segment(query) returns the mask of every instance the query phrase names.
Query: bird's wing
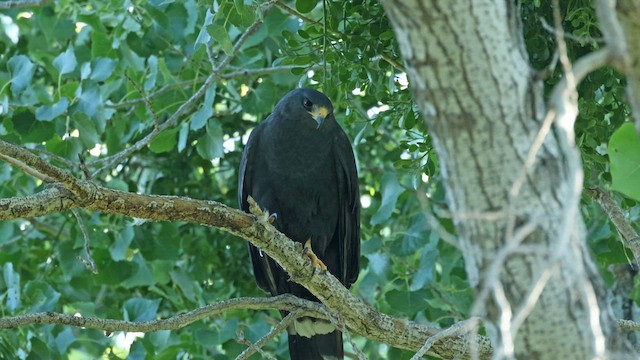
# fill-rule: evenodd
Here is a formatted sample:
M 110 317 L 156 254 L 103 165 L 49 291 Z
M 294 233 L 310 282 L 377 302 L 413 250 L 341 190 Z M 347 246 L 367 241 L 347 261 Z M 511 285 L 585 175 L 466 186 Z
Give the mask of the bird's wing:
M 249 205 L 247 201 L 248 196 L 252 194 L 253 188 L 253 163 L 258 147 L 259 138 L 264 128 L 264 122 L 256 126 L 250 135 L 243 153 L 240 165 L 238 177 L 238 196 L 240 208 L 245 212 L 249 212 Z M 249 243 L 248 244 L 256 281 L 260 288 L 272 294 L 277 294 L 277 283 L 274 276 L 275 265 L 267 256 L 262 254 L 261 250 Z
M 334 139 L 334 143 L 338 178 L 339 200 L 338 228 L 337 233 L 340 246 L 340 254 L 341 274 L 335 274 L 347 288 L 356 281 L 359 271 L 360 239 L 360 206 L 358 181 L 356 165 L 353 151 L 349 139 L 341 128 L 337 133 Z

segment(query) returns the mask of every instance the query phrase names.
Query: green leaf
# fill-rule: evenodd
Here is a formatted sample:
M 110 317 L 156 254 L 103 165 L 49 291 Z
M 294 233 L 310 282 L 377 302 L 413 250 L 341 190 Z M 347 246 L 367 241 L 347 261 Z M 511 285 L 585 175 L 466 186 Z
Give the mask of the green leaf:
M 83 150 L 79 139 L 73 137 L 62 140 L 60 136 L 55 134 L 47 141 L 45 146 L 46 150 L 63 157 L 69 159 L 76 159 L 79 157 L 77 155 Z
M 149 263 L 144 259 L 140 253 L 135 253 L 133 257 L 132 262 L 135 266 L 133 267 L 134 271 L 121 285 L 127 288 L 133 288 L 141 286 L 148 286 L 157 285 L 158 281 L 153 277 L 152 271 L 149 267 Z
M 70 45 L 66 51 L 57 56 L 53 61 L 53 65 L 60 73 L 62 75 L 69 73 L 73 71 L 77 65 L 76 57 L 72 47 Z
M 223 132 L 219 122 L 212 120 L 208 122 L 206 127 L 207 133 L 203 136 L 199 138 L 196 147 L 198 154 L 203 158 L 209 160 L 222 157 L 224 155 L 223 138 Z
M 42 121 L 50 121 L 57 117 L 61 115 L 67 110 L 69 103 L 68 99 L 66 97 L 62 97 L 58 102 L 52 105 L 46 105 L 38 107 L 35 114 L 37 120 Z
M 412 218 L 410 227 L 405 232 L 403 236 L 394 241 L 394 245 L 389 249 L 393 255 L 404 257 L 409 256 L 420 250 L 428 241 L 426 237 L 428 233 L 426 232 L 427 228 L 426 219 L 424 213 L 418 213 Z
M 142 341 L 137 340 L 132 343 L 132 344 L 130 348 L 129 353 L 127 357 L 127 360 L 143 360 L 147 358 L 146 355 L 146 351 L 142 342 Z
M 39 312 L 52 311 L 56 310 L 56 306 L 61 294 L 53 289 L 50 285 L 40 280 L 32 280 L 26 284 L 23 294 L 25 299 L 28 299 L 30 304 L 29 312 Z
M 398 197 L 404 192 L 404 190 L 398 181 L 396 174 L 391 172 L 386 172 L 381 181 L 382 200 L 381 205 L 377 212 L 371 219 L 371 225 L 377 225 L 383 223 L 389 219 L 392 213 L 395 208 Z
M 191 119 L 190 126 L 192 130 L 198 130 L 207 124 L 207 120 L 213 115 L 213 103 L 215 96 L 216 90 L 216 86 L 214 85 L 209 87 L 205 93 L 204 100 L 199 110 L 195 112 Z
M 3 269 L 3 275 L 4 283 L 6 287 L 6 306 L 10 313 L 14 313 L 21 305 L 20 296 L 21 291 L 20 286 L 20 274 L 14 271 L 13 263 L 9 262 L 4 264 Z
M 10 74 L 12 75 L 11 80 L 11 91 L 15 94 L 20 92 L 26 88 L 30 85 L 35 70 L 35 66 L 28 57 L 23 55 L 19 55 L 11 58 L 7 63 Z
M 158 73 L 158 59 L 154 54 L 147 59 L 147 64 L 148 72 L 144 84 L 144 90 L 149 91 L 155 87 Z
M 21 135 L 24 142 L 40 143 L 49 139 L 54 135 L 54 122 L 43 122 L 37 121 L 34 114 L 28 111 L 24 111 L 14 114 L 12 120 L 15 130 Z
M 157 312 L 160 301 L 159 299 L 151 300 L 140 298 L 133 298 L 126 301 L 123 306 L 123 314 L 124 320 L 129 321 L 149 321 L 157 319 Z
M 243 109 L 252 113 L 270 113 L 278 98 L 278 94 L 273 89 L 277 87 L 270 79 L 266 79 L 261 83 L 252 91 L 249 94 L 244 102 Z
M 85 84 L 88 86 L 83 85 L 82 91 L 78 99 L 77 108 L 80 111 L 84 113 L 89 117 L 93 117 L 96 113 L 98 109 L 102 102 L 101 94 L 97 85 L 93 84 Z
M 196 290 L 196 286 L 193 278 L 186 272 L 182 268 L 178 268 L 170 272 L 172 282 L 179 287 L 186 298 L 195 303 L 196 299 L 195 294 Z
M 182 152 L 185 149 L 187 142 L 189 131 L 189 124 L 185 122 L 183 122 L 180 128 L 180 129 L 178 137 L 178 142 L 177 149 L 178 147 L 178 152 Z
M 429 233 L 429 242 L 422 248 L 420 260 L 418 268 L 412 277 L 409 289 L 413 291 L 421 289 L 433 281 L 434 277 L 435 264 L 439 254 L 437 247 L 439 241 L 439 237 L 435 231 Z
M 311 11 L 316 7 L 317 3 L 317 1 L 313 0 L 296 0 L 295 7 L 296 5 L 296 10 L 300 12 L 301 13 L 307 13 Z
M 115 52 L 114 48 L 112 48 L 112 44 L 110 39 L 105 32 L 96 30 L 91 32 L 91 44 L 92 42 L 91 50 L 91 54 L 92 58 L 107 57 L 111 57 Z
M 83 113 L 75 113 L 73 116 L 74 121 L 80 134 L 79 140 L 85 148 L 91 149 L 98 143 L 100 142 L 100 137 L 98 131 L 96 128 L 96 122 L 92 120 L 87 116 Z
M 98 82 L 107 80 L 113 72 L 116 66 L 117 62 L 111 58 L 100 57 L 92 61 L 92 69 L 90 79 Z
M 14 221 L 2 221 L 0 224 L 0 245 L 6 241 L 10 240 L 14 235 Z M 3 183 L 10 178 L 10 169 L 8 163 L 3 163 L 5 164 L 0 164 L 0 183 Z
M 221 48 L 225 53 L 225 54 L 229 55 L 232 53 L 233 45 L 230 37 L 225 27 L 219 23 L 215 22 L 206 28 L 209 34 Z
M 159 134 L 149 145 L 150 150 L 155 153 L 160 153 L 167 152 L 171 150 L 175 147 L 177 143 L 177 139 L 176 135 L 180 128 L 173 128 L 164 131 Z
M 369 267 L 373 273 L 379 276 L 384 275 L 388 268 L 390 262 L 390 258 L 389 254 L 385 253 L 376 252 L 366 256 L 369 261 Z
M 117 234 L 114 243 L 109 247 L 109 251 L 113 260 L 118 261 L 126 259 L 126 253 L 133 239 L 134 235 L 133 229 L 131 225 L 127 225 L 124 229 L 120 230 Z
M 611 137 L 608 147 L 608 151 L 611 164 L 612 189 L 618 191 L 631 198 L 640 201 L 640 138 L 636 132 L 632 123 L 626 123 L 619 128 Z
M 427 305 L 427 301 L 429 293 L 425 290 L 415 291 L 410 292 L 398 290 L 393 289 L 385 294 L 385 299 L 393 311 L 404 315 L 411 316 L 420 311 L 425 309 Z
M 211 38 L 209 34 L 208 30 L 214 19 L 214 15 L 208 7 L 206 13 L 204 22 L 196 39 L 195 44 L 196 49 L 201 45 L 207 45 Z
M 57 346 L 58 353 L 62 354 L 66 353 L 68 348 L 76 339 L 76 337 L 71 328 L 72 327 L 66 327 L 57 335 L 55 339 L 55 343 Z

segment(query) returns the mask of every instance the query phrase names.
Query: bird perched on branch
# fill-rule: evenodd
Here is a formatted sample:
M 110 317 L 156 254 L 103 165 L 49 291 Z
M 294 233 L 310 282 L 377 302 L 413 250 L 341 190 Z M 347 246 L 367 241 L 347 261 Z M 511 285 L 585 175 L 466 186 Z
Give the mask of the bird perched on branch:
M 356 281 L 359 270 L 360 240 L 360 206 L 356 165 L 350 141 L 335 119 L 331 102 L 324 94 L 312 89 L 297 89 L 290 92 L 280 100 L 270 115 L 252 131 L 244 151 L 239 171 L 239 200 L 242 210 L 249 212 L 248 196 L 252 197 L 260 207 L 267 210 L 271 215 L 270 219 L 275 227 L 294 241 L 303 243 L 311 260 L 322 268 L 327 270 L 348 287 Z M 295 320 L 289 327 L 289 350 L 292 360 L 340 359 L 344 357 L 342 334 L 329 321 L 307 318 Z M 256 281 L 260 288 L 274 295 L 289 293 L 302 298 L 314 301 L 320 301 L 301 285 L 290 281 L 290 277 L 278 264 L 259 249 L 249 243 L 249 249 Z

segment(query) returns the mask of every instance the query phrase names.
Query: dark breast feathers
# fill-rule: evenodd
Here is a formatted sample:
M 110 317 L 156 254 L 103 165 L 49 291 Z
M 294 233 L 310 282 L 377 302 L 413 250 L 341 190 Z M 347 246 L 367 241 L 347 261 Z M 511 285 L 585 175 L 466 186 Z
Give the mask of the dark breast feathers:
M 359 268 L 360 236 L 359 223 L 359 197 L 356 168 L 353 151 L 346 135 L 335 120 L 331 103 L 323 94 L 311 89 L 297 89 L 286 95 L 276 106 L 272 114 L 253 130 L 244 152 L 239 173 L 239 199 L 242 210 L 248 211 L 247 197 L 252 196 L 261 208 L 276 216 L 273 225 L 294 241 L 304 243 L 309 239 L 313 251 L 332 274 L 348 287 L 357 279 Z M 301 325 L 290 328 L 289 346 L 292 359 L 316 359 L 341 357 L 343 353 L 341 334 L 336 331 L 311 330 L 310 339 Z M 254 246 L 249 245 L 254 274 L 258 285 L 273 295 L 288 293 L 314 301 L 319 301 L 303 287 L 289 280 L 289 275 L 271 259 Z

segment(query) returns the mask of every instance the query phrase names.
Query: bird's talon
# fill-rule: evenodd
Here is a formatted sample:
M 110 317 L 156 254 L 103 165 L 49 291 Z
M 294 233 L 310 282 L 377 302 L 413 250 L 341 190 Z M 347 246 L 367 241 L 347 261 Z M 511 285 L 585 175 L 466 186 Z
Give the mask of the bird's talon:
M 269 223 L 272 224 L 277 220 L 278 216 L 278 214 L 277 213 L 273 213 L 269 215 L 268 220 Z
M 262 210 L 254 199 L 250 196 L 247 197 L 247 202 L 249 205 L 249 209 L 250 213 L 258 217 L 262 216 L 263 215 L 263 211 Z
M 322 273 L 323 273 L 327 271 L 327 267 L 317 256 L 313 251 L 311 245 L 311 241 L 309 238 L 305 244 L 304 248 L 306 256 L 308 256 L 314 266 L 314 272 L 316 265 L 320 267 Z

